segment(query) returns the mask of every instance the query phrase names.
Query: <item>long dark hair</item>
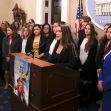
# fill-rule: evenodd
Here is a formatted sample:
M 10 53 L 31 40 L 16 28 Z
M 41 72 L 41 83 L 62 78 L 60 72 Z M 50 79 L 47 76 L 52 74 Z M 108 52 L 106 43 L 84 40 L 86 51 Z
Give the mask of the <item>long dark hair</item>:
M 72 36 L 71 31 L 68 25 L 62 25 L 61 27 L 62 35 L 62 39 L 61 44 L 62 42 L 63 47 L 71 46 L 74 42 Z
M 14 37 L 18 36 L 18 35 L 14 29 L 15 28 L 11 25 L 10 25 L 6 28 L 10 28 L 11 29 L 13 33 L 12 32 L 12 37 Z M 8 36 L 8 35 L 7 34 L 7 36 Z
M 85 45 L 85 50 L 86 52 L 90 50 L 92 48 L 94 41 L 94 40 L 96 37 L 96 32 L 93 24 L 90 23 L 86 25 L 85 27 L 88 25 L 90 26 L 90 37 Z
M 41 25 L 39 24 L 35 24 L 32 29 L 32 36 L 35 36 L 34 32 L 34 28 L 37 27 L 41 29 Z M 40 33 L 41 35 L 41 32 Z
M 42 33 L 44 33 L 43 30 L 46 25 L 48 25 L 49 29 L 49 33 L 51 33 L 51 28 L 50 24 L 46 23 L 42 25 Z

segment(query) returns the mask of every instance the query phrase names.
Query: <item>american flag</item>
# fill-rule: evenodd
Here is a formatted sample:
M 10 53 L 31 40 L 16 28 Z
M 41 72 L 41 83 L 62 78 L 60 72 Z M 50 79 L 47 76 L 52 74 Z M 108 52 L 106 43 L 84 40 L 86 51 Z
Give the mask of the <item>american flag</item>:
M 78 5 L 77 12 L 75 25 L 75 29 L 74 34 L 76 39 L 78 39 L 78 32 L 81 28 L 82 26 L 80 21 L 82 16 L 83 16 L 83 5 L 82 0 L 78 0 Z

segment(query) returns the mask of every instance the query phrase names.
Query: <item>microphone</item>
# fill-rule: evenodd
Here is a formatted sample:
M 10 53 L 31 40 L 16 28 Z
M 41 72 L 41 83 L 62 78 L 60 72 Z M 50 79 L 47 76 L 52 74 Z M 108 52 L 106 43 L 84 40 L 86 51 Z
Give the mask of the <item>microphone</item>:
M 31 51 L 26 53 L 26 56 L 29 56 L 31 53 L 34 57 L 34 52 L 36 51 L 32 50 Z
M 26 53 L 25 55 L 28 56 L 31 54 L 32 54 L 32 58 L 34 58 L 34 54 L 35 50 L 31 50 L 31 51 Z M 41 48 L 48 43 L 50 42 L 48 41 L 45 42 L 39 46 L 39 50 Z

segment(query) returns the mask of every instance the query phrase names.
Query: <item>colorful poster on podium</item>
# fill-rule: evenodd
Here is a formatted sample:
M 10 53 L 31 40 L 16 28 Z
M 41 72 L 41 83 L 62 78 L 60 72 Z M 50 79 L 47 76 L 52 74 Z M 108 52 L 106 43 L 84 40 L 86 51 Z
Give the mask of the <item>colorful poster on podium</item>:
M 22 102 L 24 102 L 27 106 L 29 103 L 29 91 L 30 77 L 30 64 L 26 61 L 20 58 L 16 57 L 15 56 L 14 63 L 14 94 L 19 97 Z

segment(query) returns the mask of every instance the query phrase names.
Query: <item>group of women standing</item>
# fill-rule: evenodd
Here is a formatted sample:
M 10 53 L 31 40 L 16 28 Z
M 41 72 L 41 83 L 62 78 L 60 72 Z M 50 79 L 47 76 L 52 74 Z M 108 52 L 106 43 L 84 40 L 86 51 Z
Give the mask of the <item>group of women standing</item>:
M 80 85 L 80 100 L 82 104 L 87 104 L 91 102 L 96 100 L 97 84 L 98 80 L 97 75 L 96 58 L 98 46 L 98 42 L 96 38 L 96 32 L 94 27 L 92 23 L 87 23 L 84 28 L 84 37 L 79 38 L 78 45 L 75 45 L 75 43 L 72 36 L 70 28 L 68 25 L 61 25 L 57 22 L 56 21 L 53 25 L 52 29 L 51 31 L 51 27 L 49 24 L 45 24 L 42 26 L 38 24 L 34 24 L 31 30 L 30 30 L 28 26 L 25 26 L 22 28 L 21 35 L 16 32 L 15 32 L 13 27 L 9 25 L 6 29 L 5 36 L 2 40 L 2 47 L 1 45 L 2 52 L 1 50 L 3 60 L 2 61 L 2 68 L 5 72 L 4 76 L 5 80 L 5 87 L 3 88 L 7 89 L 8 88 L 9 78 L 9 69 L 10 57 L 10 53 L 15 53 L 19 52 L 28 54 L 28 53 L 33 57 L 45 60 L 46 61 L 56 64 L 62 67 L 65 67 L 73 69 L 71 70 L 76 70 L 80 71 L 80 80 L 81 78 Z M 101 81 L 98 86 L 100 90 L 102 90 Z
M 2 68 L 4 71 L 5 87 L 3 88 L 7 89 L 8 88 L 9 80 L 9 69 L 10 57 L 10 53 L 15 53 L 19 52 L 24 53 L 30 53 L 30 56 L 48 61 L 56 64 L 56 63 L 62 66 L 69 67 L 69 68 L 78 69 L 78 64 L 76 61 L 75 63 L 76 59 L 78 53 L 73 51 L 72 51 L 74 46 L 76 52 L 76 48 L 72 37 L 71 34 L 70 28 L 66 25 L 62 26 L 57 22 L 58 23 L 54 23 L 52 30 L 49 24 L 44 24 L 42 28 L 42 26 L 38 24 L 34 24 L 32 30 L 30 31 L 28 27 L 29 26 L 24 26 L 21 31 L 21 35 L 17 32 L 13 26 L 14 25 L 8 25 L 6 29 L 5 36 L 6 37 L 3 37 L 1 45 L 2 59 Z
M 81 64 L 80 73 L 81 81 L 80 88 L 80 92 L 81 96 L 80 101 L 85 108 L 86 111 L 89 111 L 87 110 L 89 106 L 88 106 L 91 102 L 96 100 L 97 98 L 98 100 L 98 90 L 101 91 L 103 96 L 101 97 L 103 98 L 102 111 L 110 111 L 111 107 L 111 105 L 109 101 L 111 98 L 111 84 L 110 86 L 111 80 L 111 70 L 110 66 L 111 62 L 111 23 L 105 24 L 104 29 L 105 34 L 98 42 L 96 38 L 97 38 L 97 33 L 94 28 L 95 27 L 91 24 L 91 20 L 90 17 L 86 16 L 84 16 L 82 21 L 85 25 L 83 29 L 80 31 L 79 32 L 80 36 L 79 37 L 78 46 L 80 50 L 79 55 L 80 60 Z

